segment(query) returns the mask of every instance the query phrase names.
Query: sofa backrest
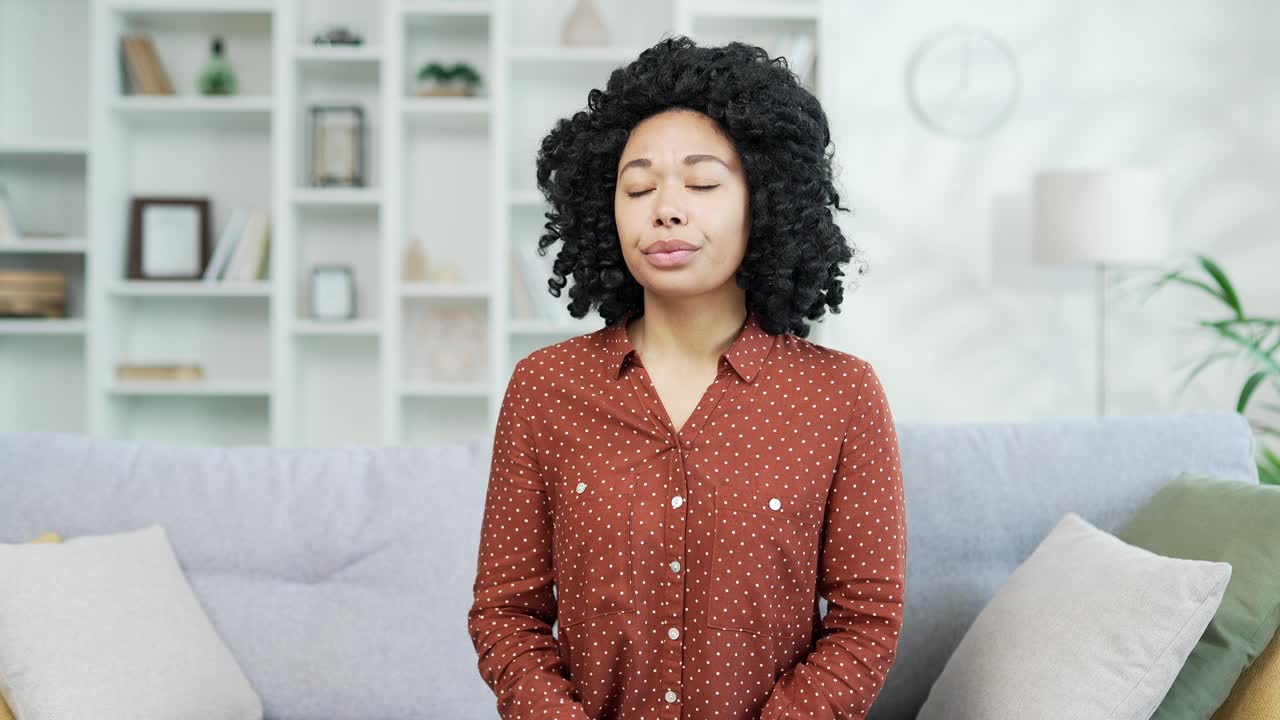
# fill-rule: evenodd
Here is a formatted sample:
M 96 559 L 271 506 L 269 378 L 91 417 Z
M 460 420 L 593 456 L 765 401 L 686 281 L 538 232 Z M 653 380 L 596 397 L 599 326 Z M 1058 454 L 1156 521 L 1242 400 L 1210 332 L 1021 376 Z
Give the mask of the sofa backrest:
M 1023 423 L 946 424 L 903 424 L 899 426 L 907 520 L 907 574 L 903 624 L 896 660 L 867 720 L 908 720 L 913 719 L 937 676 L 969 626 L 1014 570 L 1029 555 L 1067 511 L 1073 511 L 1105 531 L 1116 532 L 1157 491 L 1184 470 L 1253 483 L 1258 482 L 1253 435 L 1246 419 L 1235 412 L 1201 411 L 1174 414 Z
M 263 701 L 266 718 L 342 720 L 447 718 L 489 720 L 497 717 L 493 695 L 480 677 L 466 627 L 492 439 L 480 437 L 441 447 L 288 449 L 255 447 L 204 448 L 138 443 L 58 433 L 0 433 L 0 542 L 25 541 L 52 530 L 67 538 L 162 524 L 199 600 Z
M 492 440 L 488 435 L 438 447 L 343 448 L 184 447 L 54 433 L 0 433 L 0 542 L 24 542 L 51 530 L 70 538 L 161 524 L 210 618 L 262 698 L 267 718 L 410 718 L 495 719 L 494 696 L 480 678 L 466 628 Z M 1016 424 L 900 424 L 908 525 L 908 571 L 904 625 L 897 659 L 869 716 L 873 720 L 912 719 L 945 661 L 981 608 L 1065 512 L 1073 511 L 1104 529 L 1115 531 L 1156 491 L 1183 470 L 1257 482 L 1253 438 L 1246 421 L 1234 412 L 1200 412 L 1174 415 Z

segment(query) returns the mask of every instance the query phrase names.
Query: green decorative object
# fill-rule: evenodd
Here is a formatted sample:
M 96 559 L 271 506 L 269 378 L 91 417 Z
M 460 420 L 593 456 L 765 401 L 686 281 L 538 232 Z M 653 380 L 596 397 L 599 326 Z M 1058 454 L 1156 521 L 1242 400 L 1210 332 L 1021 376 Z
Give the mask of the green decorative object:
M 418 92 L 419 96 L 462 95 L 475 95 L 482 81 L 479 72 L 468 63 L 462 62 L 446 65 L 436 61 L 425 63 L 416 74 L 420 84 Z
M 216 37 L 212 40 L 210 57 L 201 71 L 197 83 L 200 94 L 205 95 L 234 95 L 237 91 L 237 78 L 234 70 L 224 56 L 224 44 L 222 38 Z
M 1280 318 L 1252 316 L 1246 313 L 1230 279 L 1218 264 L 1206 256 L 1197 255 L 1198 265 L 1208 277 L 1202 279 L 1180 269 L 1165 273 L 1151 286 L 1152 294 L 1169 283 L 1175 283 L 1201 291 L 1223 304 L 1230 315 L 1222 319 L 1197 321 L 1197 325 L 1221 344 L 1225 345 L 1225 349 L 1215 349 L 1195 366 L 1179 388 L 1179 395 L 1201 371 L 1219 360 L 1245 360 L 1248 374 L 1235 401 L 1235 412 L 1245 415 L 1250 402 L 1260 388 L 1280 389 Z M 1280 427 L 1256 418 L 1248 418 L 1259 438 L 1258 472 L 1261 483 L 1280 485 L 1280 452 L 1265 442 L 1280 440 Z M 1280 412 L 1280 405 L 1269 403 L 1264 407 L 1273 413 Z

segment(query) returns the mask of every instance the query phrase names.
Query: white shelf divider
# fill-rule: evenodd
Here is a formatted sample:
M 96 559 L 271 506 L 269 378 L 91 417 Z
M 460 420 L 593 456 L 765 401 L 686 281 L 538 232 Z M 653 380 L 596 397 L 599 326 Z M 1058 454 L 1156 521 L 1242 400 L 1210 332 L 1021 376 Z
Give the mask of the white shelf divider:
M 24 238 L 17 241 L 0 242 L 0 254 L 82 254 L 88 251 L 88 242 L 83 238 L 68 237 L 55 239 L 37 239 Z

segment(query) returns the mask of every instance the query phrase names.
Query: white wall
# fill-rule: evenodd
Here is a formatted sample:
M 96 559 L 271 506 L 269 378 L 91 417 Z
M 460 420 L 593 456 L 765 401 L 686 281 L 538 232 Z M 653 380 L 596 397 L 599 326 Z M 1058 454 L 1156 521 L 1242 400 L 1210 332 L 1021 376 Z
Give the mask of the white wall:
M 998 421 L 1094 415 L 1094 274 L 1089 271 L 1040 267 L 1030 262 L 1030 185 L 1033 172 L 1050 165 L 1148 164 L 1165 173 L 1173 206 L 1172 264 L 1204 252 L 1225 266 L 1250 314 L 1280 315 L 1280 16 L 1274 0 L 1181 0 L 1017 2 L 1013 0 L 972 0 L 960 5 L 934 0 L 871 3 L 834 1 L 834 31 L 848 40 L 833 50 L 840 69 L 835 92 L 836 158 L 844 170 L 842 203 L 854 209 L 843 225 L 867 254 L 870 268 L 834 323 L 832 344 L 870 360 L 883 381 L 899 420 Z M 1184 288 L 1168 287 L 1141 307 L 1125 286 L 1140 286 L 1152 273 L 1114 271 L 1109 309 L 1108 415 L 1133 414 L 1195 408 L 1232 408 L 1245 375 L 1243 365 L 1202 374 L 1181 399 L 1173 397 L 1176 386 L 1211 344 L 1189 329 L 1195 318 L 1223 318 L 1223 311 Z M 957 20 L 979 24 L 1000 33 L 1019 55 L 1023 85 L 1021 102 L 1002 130 L 979 142 L 954 141 L 934 135 L 914 120 L 903 89 L 903 70 L 917 42 L 937 27 Z

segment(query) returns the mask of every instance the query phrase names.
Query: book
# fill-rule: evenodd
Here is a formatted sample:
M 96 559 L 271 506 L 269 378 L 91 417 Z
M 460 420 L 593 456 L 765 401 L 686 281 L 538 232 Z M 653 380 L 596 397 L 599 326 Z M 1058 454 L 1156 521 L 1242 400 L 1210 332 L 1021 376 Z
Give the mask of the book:
M 140 39 L 148 70 L 152 80 L 152 94 L 170 95 L 174 93 L 174 89 L 166 72 L 159 58 L 151 39 L 148 35 L 141 34 Z
M 248 216 L 244 210 L 237 208 L 232 211 L 215 246 L 214 253 L 205 271 L 203 280 L 210 283 L 217 282 L 222 276 L 225 271 L 228 262 L 242 235 Z
M 127 78 L 124 91 L 128 94 L 169 95 L 174 93 L 173 87 L 149 36 L 144 33 L 131 33 L 122 37 L 122 50 L 124 57 L 125 74 Z
M 4 184 L 0 182 L 0 244 L 16 244 L 22 240 L 21 234 L 16 221 L 16 217 L 11 199 Z
M 253 280 L 261 264 L 268 230 L 268 220 L 266 212 L 256 208 L 250 215 L 223 279 L 229 281 L 240 281 Z
M 123 35 L 120 39 L 118 53 L 119 66 L 120 92 L 124 95 L 129 95 L 134 93 L 134 83 L 131 73 L 130 65 L 127 55 L 127 51 L 128 37 Z
M 265 280 L 269 279 L 270 257 L 270 249 L 272 237 L 270 223 L 268 223 L 264 232 L 262 247 L 260 253 L 260 260 L 255 277 L 258 280 Z
M 118 380 L 125 381 L 197 381 L 205 379 L 202 366 L 191 363 L 141 364 L 131 363 L 119 363 L 116 368 L 116 376 Z
M 147 70 L 145 56 L 141 46 L 140 37 L 134 33 L 123 37 L 122 42 L 130 84 L 130 92 L 136 94 L 149 94 L 151 85 Z

